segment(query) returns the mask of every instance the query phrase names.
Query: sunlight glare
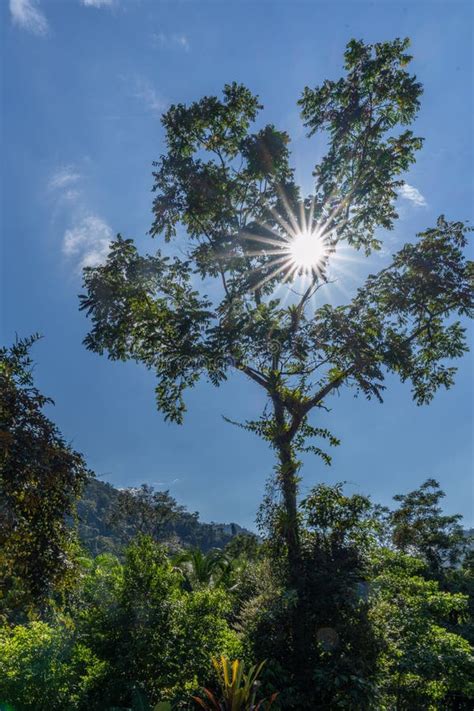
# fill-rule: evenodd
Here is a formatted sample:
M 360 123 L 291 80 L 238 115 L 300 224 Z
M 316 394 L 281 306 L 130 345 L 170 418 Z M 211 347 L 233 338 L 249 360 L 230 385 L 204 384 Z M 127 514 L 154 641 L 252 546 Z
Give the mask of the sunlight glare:
M 289 247 L 291 259 L 296 267 L 305 271 L 310 271 L 322 266 L 327 256 L 327 249 L 325 243 L 317 232 L 304 231 L 296 234 Z

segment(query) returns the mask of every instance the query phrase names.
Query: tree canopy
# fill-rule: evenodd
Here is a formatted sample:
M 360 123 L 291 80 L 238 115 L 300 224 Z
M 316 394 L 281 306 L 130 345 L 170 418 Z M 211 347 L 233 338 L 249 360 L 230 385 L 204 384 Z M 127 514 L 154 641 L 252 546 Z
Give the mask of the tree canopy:
M 451 316 L 472 314 L 471 269 L 464 256 L 466 225 L 443 218 L 397 252 L 389 266 L 366 280 L 350 303 L 340 308 L 325 304 L 315 309 L 310 297 L 327 279 L 328 266 L 344 241 L 369 252 L 381 245 L 375 229 L 394 226 L 396 191 L 423 141 L 409 130 L 396 131 L 415 119 L 422 87 L 408 72 L 407 39 L 373 45 L 350 41 L 345 56 L 346 77 L 314 89 L 306 88 L 299 103 L 309 135 L 325 129 L 328 139 L 328 152 L 316 169 L 314 194 L 302 199 L 289 164 L 289 136 L 270 125 L 253 134 L 250 128 L 262 106 L 246 87 L 235 84 L 225 86 L 222 99 L 208 96 L 188 106 L 175 104 L 163 116 L 168 151 L 155 164 L 152 236 L 164 235 L 167 242 L 178 238 L 186 256 L 140 255 L 131 240 L 118 237 L 104 266 L 85 269 L 81 306 L 91 318 L 92 328 L 85 341 L 87 347 L 115 359 L 134 359 L 157 372 L 157 403 L 167 418 L 181 422 L 185 408 L 182 394 L 204 374 L 219 385 L 231 367 L 241 371 L 266 391 L 274 413 L 253 428 L 272 442 L 324 433 L 307 427 L 307 414 L 343 384 L 355 386 L 369 396 L 381 397 L 385 372 L 391 371 L 412 382 L 413 394 L 419 404 L 429 401 L 440 385 L 451 386 L 455 370 L 444 363 L 466 351 L 463 328 Z M 323 260 L 308 270 L 304 294 L 294 304 L 285 305 L 277 293 L 282 284 L 296 283 L 302 274 L 288 255 L 289 244 L 301 230 L 324 242 Z M 202 279 L 217 278 L 222 289 L 197 288 L 196 272 Z

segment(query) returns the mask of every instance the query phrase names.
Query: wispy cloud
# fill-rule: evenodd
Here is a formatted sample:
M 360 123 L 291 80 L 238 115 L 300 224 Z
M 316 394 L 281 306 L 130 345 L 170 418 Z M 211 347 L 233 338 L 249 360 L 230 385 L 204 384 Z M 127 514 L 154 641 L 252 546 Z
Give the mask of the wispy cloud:
M 75 202 L 79 199 L 81 195 L 81 191 L 76 189 L 68 189 L 64 191 L 63 192 L 61 196 L 63 200 L 70 202 Z
M 153 34 L 153 41 L 154 45 L 165 49 L 179 49 L 186 52 L 190 51 L 190 43 L 188 38 L 185 34 L 177 33 L 166 34 L 166 33 L 161 32 Z
M 49 195 L 53 200 L 53 222 L 58 218 L 65 221 L 69 226 L 63 234 L 61 247 L 64 255 L 74 264 L 76 271 L 80 273 L 85 266 L 95 266 L 101 263 L 106 259 L 113 237 L 113 233 L 107 222 L 96 214 L 89 207 L 83 193 L 84 181 L 83 171 L 76 164 L 64 164 L 55 168 L 51 174 L 46 184 Z M 87 162 L 88 158 L 84 158 L 82 162 Z
M 167 105 L 166 101 L 162 98 L 149 81 L 141 77 L 135 76 L 132 81 L 132 95 L 143 103 L 150 112 L 156 115 L 160 115 L 166 109 Z
M 114 4 L 114 0 L 81 0 L 81 4 L 88 7 L 92 7 L 99 8 L 104 7 L 111 6 Z
M 79 188 L 79 184 L 83 177 L 80 171 L 73 165 L 63 165 L 54 170 L 47 184 L 47 188 L 50 194 L 54 196 L 56 203 L 56 208 L 60 208 L 61 204 L 65 202 L 74 204 L 78 202 L 82 192 Z
M 113 236 L 112 230 L 104 220 L 96 215 L 91 214 L 86 216 L 77 224 L 65 232 L 63 240 L 63 252 L 67 257 L 76 259 L 79 270 L 88 266 L 96 266 L 104 261 L 107 256 Z
M 49 181 L 48 186 L 50 190 L 62 190 L 76 184 L 82 177 L 78 170 L 72 165 L 62 166 L 54 171 Z
M 424 196 L 420 192 L 417 188 L 408 184 L 409 183 L 404 183 L 399 190 L 399 195 L 404 199 L 409 201 L 413 204 L 418 207 L 427 207 L 427 202 Z
M 39 36 L 44 36 L 48 34 L 49 28 L 48 22 L 45 16 L 38 6 L 36 0 L 10 0 L 9 5 L 10 12 L 13 23 L 17 25 L 23 29 Z

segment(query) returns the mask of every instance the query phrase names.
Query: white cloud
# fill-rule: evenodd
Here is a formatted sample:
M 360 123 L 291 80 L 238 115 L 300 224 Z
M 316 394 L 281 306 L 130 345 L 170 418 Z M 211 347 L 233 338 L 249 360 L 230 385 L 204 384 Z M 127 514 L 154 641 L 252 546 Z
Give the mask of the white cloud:
M 113 5 L 114 0 L 81 0 L 81 4 L 88 7 L 92 7 L 99 8 L 109 6 L 109 7 Z
M 63 253 L 68 257 L 77 259 L 79 270 L 87 266 L 96 266 L 105 261 L 110 247 L 110 243 L 113 237 L 112 230 L 106 222 L 96 215 L 88 215 L 81 220 L 77 225 L 67 230 L 64 235 L 63 242 Z
M 190 50 L 190 44 L 186 35 L 178 33 L 167 34 L 162 32 L 153 34 L 153 41 L 156 46 L 167 49 L 180 49 L 187 52 Z
M 66 165 L 58 168 L 53 172 L 47 184 L 48 191 L 53 194 L 56 202 L 56 207 L 60 207 L 61 203 L 66 202 L 72 204 L 77 203 L 81 195 L 81 191 L 78 187 L 78 183 L 82 180 L 82 175 L 74 165 Z
M 36 0 L 10 0 L 9 4 L 10 12 L 13 23 L 30 32 L 39 36 L 47 35 L 49 28 L 48 22 L 45 16 L 37 6 Z
M 66 219 L 72 226 L 64 232 L 62 242 L 62 251 L 64 255 L 74 262 L 78 271 L 87 266 L 95 266 L 103 262 L 107 256 L 113 236 L 112 230 L 104 220 L 90 211 L 84 198 L 82 191 L 84 177 L 80 169 L 74 164 L 63 164 L 53 171 L 47 183 L 47 188 L 53 200 L 53 222 L 59 216 Z
M 156 115 L 160 115 L 166 109 L 167 105 L 163 99 L 156 91 L 150 82 L 140 77 L 135 77 L 133 84 L 134 84 L 132 92 L 134 97 L 143 102 L 149 111 Z
M 424 196 L 420 192 L 417 188 L 408 184 L 409 183 L 404 183 L 399 190 L 399 196 L 411 202 L 418 207 L 427 207 L 427 202 Z
M 65 191 L 62 195 L 63 199 L 70 202 L 76 202 L 79 198 L 81 195 L 81 191 L 74 189 L 70 189 Z
M 48 184 L 49 190 L 62 190 L 68 188 L 72 185 L 76 184 L 82 177 L 75 167 L 71 165 L 67 166 L 63 166 L 57 169 L 52 175 Z

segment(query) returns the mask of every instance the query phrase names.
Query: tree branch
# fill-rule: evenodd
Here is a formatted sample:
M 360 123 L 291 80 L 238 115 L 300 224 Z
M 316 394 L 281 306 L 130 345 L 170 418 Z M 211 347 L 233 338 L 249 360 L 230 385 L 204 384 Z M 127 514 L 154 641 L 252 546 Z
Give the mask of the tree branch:
M 269 393 L 269 384 L 266 378 L 260 372 L 241 362 L 236 364 L 235 363 L 235 368 L 240 371 L 244 373 L 255 382 L 259 384 L 262 387 Z

